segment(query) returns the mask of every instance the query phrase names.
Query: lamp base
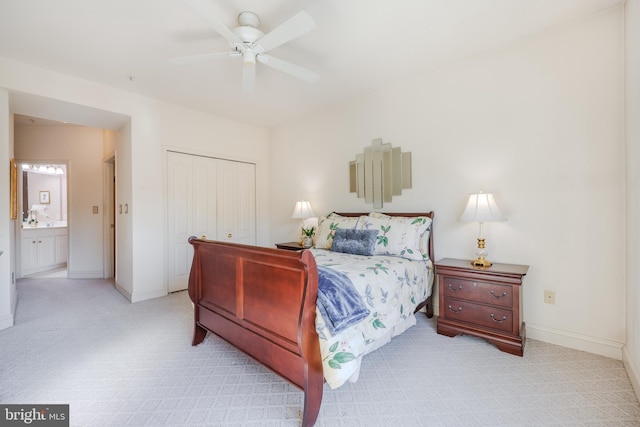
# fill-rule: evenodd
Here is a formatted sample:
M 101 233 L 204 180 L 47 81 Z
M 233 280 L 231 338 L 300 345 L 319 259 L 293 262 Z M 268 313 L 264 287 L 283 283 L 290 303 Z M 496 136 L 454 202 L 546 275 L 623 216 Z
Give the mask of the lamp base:
M 471 264 L 476 267 L 481 267 L 486 268 L 491 266 L 493 264 L 488 260 L 483 257 L 484 256 L 479 256 L 476 260 L 472 261 Z

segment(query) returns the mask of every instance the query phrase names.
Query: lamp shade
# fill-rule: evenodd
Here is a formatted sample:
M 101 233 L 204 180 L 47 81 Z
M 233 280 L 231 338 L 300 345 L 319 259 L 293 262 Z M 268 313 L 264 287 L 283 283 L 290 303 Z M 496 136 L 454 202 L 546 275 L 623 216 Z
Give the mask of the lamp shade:
M 467 205 L 460 219 L 462 222 L 487 222 L 506 221 L 506 219 L 498 208 L 492 193 L 481 193 L 470 194 Z
M 297 219 L 304 219 L 318 217 L 313 211 L 309 202 L 304 200 L 301 201 L 297 201 L 292 214 L 292 218 Z

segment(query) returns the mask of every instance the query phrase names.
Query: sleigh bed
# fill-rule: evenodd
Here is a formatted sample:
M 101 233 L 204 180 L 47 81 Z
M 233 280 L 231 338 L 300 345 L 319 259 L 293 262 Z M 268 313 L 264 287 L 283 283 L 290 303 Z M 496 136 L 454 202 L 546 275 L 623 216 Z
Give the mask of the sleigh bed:
M 304 391 L 303 426 L 312 426 L 315 422 L 321 405 L 324 381 L 333 389 L 358 378 L 362 356 L 386 343 L 416 323 L 414 314 L 424 307 L 427 317 L 432 317 L 433 256 L 432 222 L 433 213 L 333 213 L 320 219 L 314 247 L 308 250 L 292 251 L 190 238 L 194 253 L 188 288 L 189 295 L 194 304 L 194 330 L 192 345 L 200 344 L 210 330 Z

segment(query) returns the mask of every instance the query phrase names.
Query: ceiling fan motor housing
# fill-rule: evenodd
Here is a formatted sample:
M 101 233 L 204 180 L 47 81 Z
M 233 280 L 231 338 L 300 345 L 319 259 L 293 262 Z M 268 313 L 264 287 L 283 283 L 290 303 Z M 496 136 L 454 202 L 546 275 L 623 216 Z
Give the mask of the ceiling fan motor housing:
M 248 47 L 255 42 L 261 38 L 264 34 L 263 32 L 256 28 L 248 26 L 241 26 L 233 29 L 232 32 Z
M 258 40 L 264 36 L 264 33 L 257 28 L 260 23 L 259 17 L 251 12 L 245 11 L 238 14 L 238 23 L 241 25 L 231 30 L 243 43 L 245 47 L 249 47 Z

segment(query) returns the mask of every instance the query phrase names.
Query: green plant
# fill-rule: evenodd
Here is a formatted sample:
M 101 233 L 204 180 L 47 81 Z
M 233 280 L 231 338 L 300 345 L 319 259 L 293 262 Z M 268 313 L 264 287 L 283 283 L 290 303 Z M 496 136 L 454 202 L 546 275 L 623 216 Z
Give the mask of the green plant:
M 313 237 L 315 231 L 315 227 L 313 226 L 309 227 L 302 227 L 302 234 L 308 237 Z

